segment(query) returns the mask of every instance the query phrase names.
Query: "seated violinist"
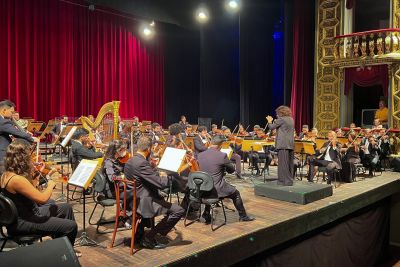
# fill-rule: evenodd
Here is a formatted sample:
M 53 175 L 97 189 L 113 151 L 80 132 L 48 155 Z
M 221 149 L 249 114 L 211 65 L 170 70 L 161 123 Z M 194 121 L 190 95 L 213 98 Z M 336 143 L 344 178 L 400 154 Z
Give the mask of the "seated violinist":
M 369 168 L 369 176 L 372 177 L 373 175 L 373 171 L 375 171 L 379 162 L 379 159 L 380 149 L 377 142 L 370 129 L 366 129 L 365 131 L 365 135 L 360 144 L 361 152 L 360 150 L 361 160 L 364 166 Z
M 245 137 L 245 136 L 249 136 L 249 134 L 246 130 L 242 124 L 239 124 L 238 136 Z
M 199 134 L 196 135 L 194 139 L 195 156 L 197 159 L 197 155 L 202 152 L 208 149 L 209 141 L 210 141 L 208 137 L 207 128 L 204 126 L 199 126 L 198 129 Z
M 182 144 L 181 146 L 181 141 L 183 141 L 181 135 L 182 130 L 182 126 L 178 123 L 174 123 L 169 126 L 168 129 L 170 135 L 167 138 L 167 139 L 166 143 L 167 147 L 171 147 L 176 148 L 184 146 Z
M 210 136 L 212 137 L 218 134 L 221 134 L 221 131 L 219 130 L 217 125 L 216 124 L 212 124 L 211 127 L 211 131 L 209 133 Z
M 162 134 L 162 132 L 161 125 L 155 122 L 151 124 L 151 128 L 152 128 L 150 132 L 149 131 L 149 136 L 152 140 L 153 143 L 157 142 L 158 143 L 163 143 L 160 141 Z
M 56 238 L 66 236 L 73 246 L 77 233 L 77 225 L 75 221 L 72 206 L 68 203 L 56 203 L 53 201 L 49 201 L 56 185 L 54 181 L 50 180 L 47 185 L 46 189 L 40 192 L 37 188 L 39 182 L 37 178 L 33 177 L 33 166 L 31 158 L 30 144 L 26 141 L 22 139 L 15 139 L 7 148 L 5 159 L 5 171 L 1 177 L 1 188 L 2 194 L 12 200 L 18 211 L 18 218 L 14 223 L 6 227 L 9 234 L 36 234 L 47 235 Z
M 301 140 L 303 140 L 307 138 L 309 131 L 309 127 L 308 125 L 304 125 L 303 124 L 302 129 L 301 133 L 300 133 L 298 138 Z
M 89 131 L 84 128 L 78 128 L 74 134 L 71 147 L 71 165 L 73 170 L 76 168 L 82 159 L 96 159 L 102 157 L 103 157 L 103 153 L 99 152 L 96 152 L 94 146 L 90 144 L 90 142 L 88 138 L 89 136 Z
M 144 236 L 141 242 L 141 245 L 146 248 L 153 249 L 162 248 L 166 246 L 166 245 L 157 242 L 155 236 L 158 234 L 166 236 L 184 214 L 185 210 L 181 207 L 179 205 L 168 202 L 159 194 L 159 190 L 164 189 L 169 187 L 170 180 L 173 179 L 173 176 L 168 176 L 163 173 L 159 173 L 149 164 L 148 157 L 150 156 L 152 143 L 149 137 L 143 136 L 138 141 L 138 152 L 125 164 L 125 174 L 127 179 L 131 180 L 135 179 L 137 188 L 137 196 L 139 200 L 139 204 L 137 212 L 146 218 L 149 218 L 161 215 L 165 215 L 163 219 L 148 232 Z M 132 207 L 132 203 L 128 204 Z
M 351 133 L 349 134 L 348 135 L 348 141 L 342 146 L 341 151 L 344 155 L 343 160 L 346 162 L 353 163 L 351 164 L 356 164 L 361 162 L 359 154 L 360 154 L 359 142 L 357 142 L 355 133 Z
M 232 147 L 233 152 L 231 156 L 231 160 L 235 162 L 235 173 L 237 178 L 242 179 L 241 172 L 241 156 L 238 154 L 242 153 L 242 145 L 235 142 L 237 139 L 237 137 L 232 135 L 231 131 L 229 128 L 225 127 L 223 130 L 223 133 L 226 138 L 233 141 L 230 145 L 231 149 Z
M 194 135 L 192 131 L 193 131 L 193 129 L 192 125 L 188 124 L 187 123 L 184 129 L 184 131 L 181 135 L 184 141 L 186 138 L 187 137 L 193 137 Z
M 328 136 L 328 140 L 317 153 L 317 158 L 310 158 L 310 164 L 308 176 L 308 182 L 312 182 L 315 175 L 315 166 L 326 167 L 328 177 L 327 184 L 330 184 L 334 177 L 334 171 L 342 168 L 340 157 L 340 150 L 341 146 L 339 142 L 337 141 L 336 137 L 336 133 L 333 131 L 329 131 Z
M 253 131 L 249 133 L 250 136 L 255 137 L 259 134 L 257 133 L 260 133 L 260 130 L 262 130 L 260 126 L 258 125 L 254 125 L 253 130 Z
M 106 189 L 105 187 L 104 195 L 108 198 L 115 198 L 114 178 L 119 177 L 123 174 L 124 164 L 125 159 L 128 155 L 126 143 L 120 140 L 113 140 L 109 145 L 105 153 L 103 165 L 103 172 L 107 180 Z

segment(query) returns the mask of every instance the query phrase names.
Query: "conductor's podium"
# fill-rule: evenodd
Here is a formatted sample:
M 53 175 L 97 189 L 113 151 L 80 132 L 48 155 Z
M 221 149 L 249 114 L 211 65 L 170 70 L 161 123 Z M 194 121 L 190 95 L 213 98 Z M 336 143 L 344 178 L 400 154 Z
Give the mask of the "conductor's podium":
M 304 205 L 333 195 L 333 190 L 331 185 L 323 184 L 312 183 L 304 181 L 294 181 L 293 186 L 286 186 L 278 185 L 276 180 L 271 182 L 261 183 L 255 185 L 255 195 L 261 196 L 293 203 L 302 204 Z

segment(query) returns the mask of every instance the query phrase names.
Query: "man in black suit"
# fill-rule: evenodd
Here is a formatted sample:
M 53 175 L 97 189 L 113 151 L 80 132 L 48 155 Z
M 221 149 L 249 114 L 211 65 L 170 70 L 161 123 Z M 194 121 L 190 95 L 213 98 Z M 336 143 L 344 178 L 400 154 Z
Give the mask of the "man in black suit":
M 327 184 L 331 184 L 331 182 L 334 177 L 334 170 L 342 168 L 341 162 L 339 157 L 340 155 L 341 144 L 337 141 L 336 137 L 336 133 L 333 131 L 328 131 L 328 140 L 316 154 L 317 158 L 310 160 L 308 179 L 309 182 L 312 182 L 315 175 L 315 166 L 319 166 L 326 167 L 328 177 Z
M 89 142 L 88 137 L 89 133 L 87 129 L 82 128 L 78 128 L 74 134 L 73 139 L 71 143 L 71 161 L 72 169 L 74 170 L 79 164 L 82 159 L 95 159 L 103 157 L 103 153 L 99 152 L 96 152 L 94 147 L 88 147 L 87 142 Z
M 195 156 L 197 159 L 198 154 L 208 149 L 207 145 L 209 142 L 207 130 L 208 129 L 204 126 L 200 126 L 198 127 L 198 131 L 199 133 L 195 136 L 194 140 Z
M 240 193 L 235 187 L 225 181 L 224 177 L 225 171 L 232 174 L 235 170 L 235 167 L 228 158 L 226 154 L 220 151 L 221 146 L 225 139 L 222 135 L 217 135 L 212 138 L 210 148 L 198 155 L 199 170 L 210 174 L 213 179 L 215 190 L 211 193 L 209 197 L 228 198 L 232 199 L 233 203 L 239 214 L 239 221 L 251 221 L 255 218 L 247 216 Z M 210 206 L 206 206 L 203 216 L 207 224 L 211 221 L 210 210 Z
M 139 199 L 139 205 L 137 211 L 140 214 L 145 218 L 149 218 L 164 214 L 166 215 L 159 223 L 144 236 L 141 243 L 143 247 L 152 249 L 165 247 L 165 245 L 158 243 L 155 239 L 157 232 L 165 237 L 168 233 L 176 224 L 184 214 L 184 209 L 178 205 L 167 202 L 159 193 L 159 189 L 164 189 L 169 187 L 170 181 L 175 178 L 162 173 L 160 174 L 150 165 L 148 158 L 151 152 L 152 140 L 148 137 L 144 136 L 139 139 L 137 144 L 138 150 L 136 154 L 126 163 L 124 171 L 127 179 L 131 180 L 135 179 L 137 188 L 137 196 Z
M 68 117 L 64 115 L 63 117 L 62 115 L 62 120 L 54 126 L 51 132 L 53 135 L 56 140 L 62 132 L 65 127 L 67 126 L 68 122 Z
M 33 143 L 35 140 L 37 143 L 38 139 L 33 137 L 29 134 L 18 129 L 14 122 L 11 119 L 15 111 L 15 104 L 9 100 L 4 100 L 0 102 L 0 176 L 4 171 L 4 156 L 5 158 L 7 148 L 12 141 L 11 137 L 16 138 L 21 138 Z

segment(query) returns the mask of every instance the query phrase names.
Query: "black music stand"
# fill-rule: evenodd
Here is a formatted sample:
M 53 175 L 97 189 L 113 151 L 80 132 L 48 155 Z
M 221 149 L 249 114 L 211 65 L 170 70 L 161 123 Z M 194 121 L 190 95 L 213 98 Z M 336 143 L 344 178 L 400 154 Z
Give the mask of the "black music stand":
M 303 176 L 303 168 L 305 164 L 306 156 L 309 155 L 313 155 L 315 154 L 314 143 L 309 141 L 295 141 L 295 144 L 294 153 L 300 154 L 301 155 L 299 171 L 300 175 L 300 180 L 302 180 Z

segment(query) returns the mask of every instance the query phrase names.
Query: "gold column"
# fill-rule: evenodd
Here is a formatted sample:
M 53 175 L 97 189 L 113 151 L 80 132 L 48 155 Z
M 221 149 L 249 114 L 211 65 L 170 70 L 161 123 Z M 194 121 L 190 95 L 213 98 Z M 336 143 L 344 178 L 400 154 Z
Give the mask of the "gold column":
M 389 76 L 392 94 L 392 104 L 391 109 L 392 123 L 392 127 L 399 128 L 400 126 L 400 64 L 392 64 L 389 70 Z M 400 28 L 400 0 L 392 0 L 393 7 L 392 8 L 392 28 Z M 394 40 L 393 48 L 396 49 L 398 45 Z M 396 38 L 399 35 L 395 34 Z
M 331 64 L 334 59 L 335 40 L 334 37 L 340 35 L 341 5 L 340 0 L 318 0 L 317 29 L 317 48 L 316 55 L 317 69 L 316 88 L 314 106 L 314 119 L 317 123 L 317 127 L 320 131 L 325 132 L 335 127 L 338 127 L 340 123 L 340 91 L 339 68 L 331 66 Z

